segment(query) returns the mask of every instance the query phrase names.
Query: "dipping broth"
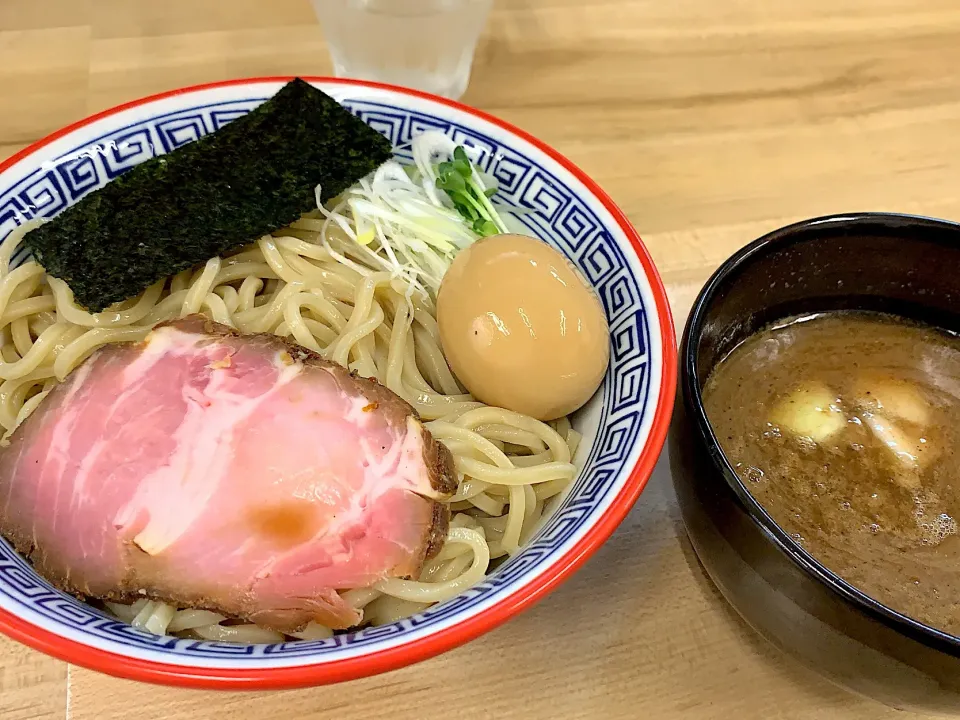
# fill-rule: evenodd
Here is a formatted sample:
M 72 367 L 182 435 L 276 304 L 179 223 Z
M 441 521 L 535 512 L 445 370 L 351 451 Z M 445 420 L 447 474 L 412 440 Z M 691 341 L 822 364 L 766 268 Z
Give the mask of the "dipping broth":
M 879 313 L 836 313 L 792 318 L 753 335 L 732 351 L 709 376 L 703 392 L 706 412 L 725 454 L 749 491 L 779 525 L 831 571 L 888 607 L 937 628 L 960 635 L 960 538 L 956 518 L 960 518 L 960 474 L 953 448 L 960 447 L 960 339 L 937 329 Z

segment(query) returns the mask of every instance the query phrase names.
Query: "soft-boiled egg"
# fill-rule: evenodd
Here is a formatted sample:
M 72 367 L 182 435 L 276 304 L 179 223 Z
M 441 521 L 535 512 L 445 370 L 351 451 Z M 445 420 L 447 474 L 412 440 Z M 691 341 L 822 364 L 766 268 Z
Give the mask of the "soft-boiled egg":
M 505 234 L 484 238 L 461 252 L 446 273 L 439 292 L 437 308 L 440 339 L 452 371 L 474 397 L 487 404 L 513 410 L 545 421 L 567 415 L 582 406 L 599 387 L 609 362 L 609 327 L 599 299 L 568 260 L 542 241 L 521 235 Z

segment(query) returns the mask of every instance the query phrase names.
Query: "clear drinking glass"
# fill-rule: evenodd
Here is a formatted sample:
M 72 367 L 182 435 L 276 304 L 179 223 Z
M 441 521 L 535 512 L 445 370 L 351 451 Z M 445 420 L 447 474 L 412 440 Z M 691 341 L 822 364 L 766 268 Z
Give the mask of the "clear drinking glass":
M 467 86 L 477 42 L 493 0 L 313 0 L 329 46 L 336 75 L 403 85 L 455 99 L 461 97 Z

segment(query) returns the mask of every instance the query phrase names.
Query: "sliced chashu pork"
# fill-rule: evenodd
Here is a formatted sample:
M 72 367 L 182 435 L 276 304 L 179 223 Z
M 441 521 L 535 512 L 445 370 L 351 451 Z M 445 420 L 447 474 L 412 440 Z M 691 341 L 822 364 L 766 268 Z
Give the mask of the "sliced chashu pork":
M 438 550 L 446 534 L 448 513 L 441 501 L 456 489 L 450 453 L 429 435 L 410 406 L 384 387 L 272 335 L 243 336 L 197 315 L 159 327 L 143 343 L 114 345 L 99 350 L 50 393 L 0 452 L 0 530 L 43 576 L 63 590 L 92 598 L 127 600 L 145 596 L 184 606 L 207 608 L 291 633 L 313 620 L 334 628 L 348 628 L 362 619 L 335 591 L 369 585 L 388 577 L 417 577 L 425 559 Z

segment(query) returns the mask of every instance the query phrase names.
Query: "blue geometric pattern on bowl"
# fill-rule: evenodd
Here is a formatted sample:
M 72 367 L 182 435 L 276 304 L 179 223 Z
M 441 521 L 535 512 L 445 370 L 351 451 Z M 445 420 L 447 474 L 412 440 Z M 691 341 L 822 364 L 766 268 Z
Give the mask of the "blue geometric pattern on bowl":
M 346 647 L 372 649 L 415 629 L 441 623 L 454 615 L 508 592 L 517 579 L 541 567 L 599 511 L 652 409 L 646 406 L 651 387 L 648 360 L 650 316 L 642 304 L 642 294 L 623 254 L 597 216 L 563 182 L 521 152 L 475 130 L 429 114 L 377 102 L 345 98 L 342 104 L 390 139 L 402 157 L 412 137 L 429 128 L 444 131 L 460 143 L 481 149 L 480 166 L 499 180 L 501 197 L 508 203 L 532 211 L 517 217 L 536 235 L 558 248 L 580 269 L 599 294 L 610 322 L 612 342 L 611 364 L 603 388 L 602 413 L 596 441 L 567 499 L 521 553 L 510 559 L 482 583 L 455 598 L 402 621 L 320 641 L 248 646 L 159 637 L 132 628 L 52 588 L 4 541 L 0 541 L 0 594 L 15 605 L 25 606 L 94 644 L 133 646 L 164 655 L 169 662 L 190 662 L 190 658 L 257 659 L 310 657 L 320 661 Z M 176 148 L 214 130 L 257 106 L 264 98 L 201 105 L 136 122 L 74 149 L 0 190 L 0 243 L 20 223 L 35 216 L 50 217 L 144 160 Z

